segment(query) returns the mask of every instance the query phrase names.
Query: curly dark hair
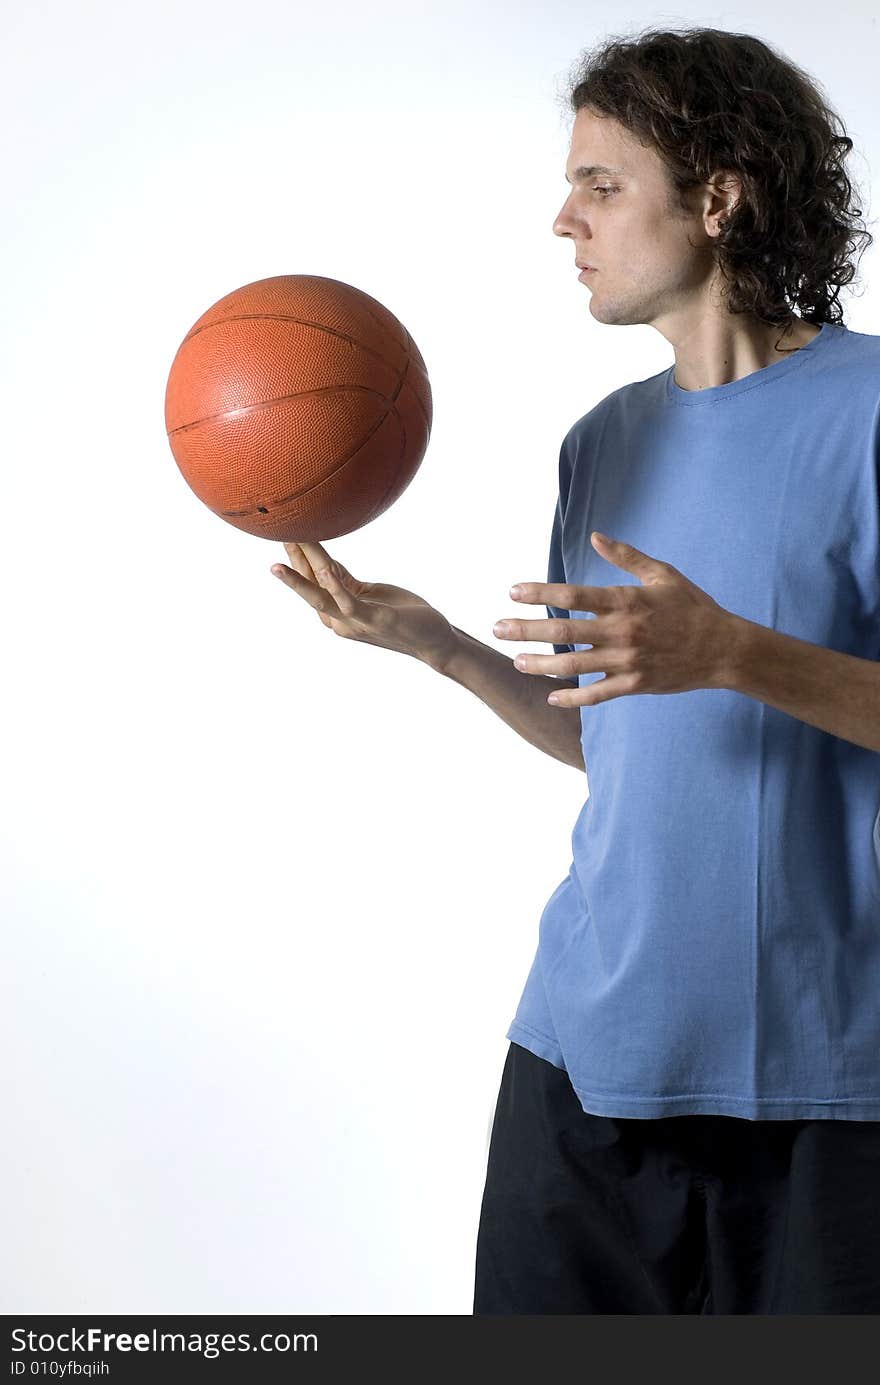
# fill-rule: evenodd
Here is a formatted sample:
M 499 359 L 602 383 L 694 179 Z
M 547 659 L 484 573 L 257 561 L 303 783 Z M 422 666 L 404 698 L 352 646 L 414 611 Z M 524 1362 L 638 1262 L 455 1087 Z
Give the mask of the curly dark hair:
M 742 193 L 713 246 L 729 312 L 750 314 L 770 326 L 789 322 L 796 305 L 803 320 L 818 324 L 843 320 L 838 290 L 857 273 L 851 257 L 864 239 L 859 258 L 875 237 L 857 228 L 862 209 L 852 206 L 853 187 L 843 165 L 853 146 L 837 113 L 826 103 L 819 85 L 805 72 L 767 44 L 750 35 L 709 28 L 662 29 L 651 27 L 630 35 L 614 34 L 579 58 L 562 100 L 576 114 L 582 107 L 616 120 L 642 143 L 655 147 L 669 178 L 670 211 L 688 212 L 688 196 L 694 188 L 730 171 L 741 179 Z

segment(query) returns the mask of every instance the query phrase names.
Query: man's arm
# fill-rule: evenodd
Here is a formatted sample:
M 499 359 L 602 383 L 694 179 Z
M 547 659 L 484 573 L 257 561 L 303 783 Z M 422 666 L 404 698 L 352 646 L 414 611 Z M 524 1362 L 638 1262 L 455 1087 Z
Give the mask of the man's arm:
M 724 668 L 719 671 L 717 686 L 745 694 L 824 731 L 872 751 L 880 752 L 880 663 L 833 650 L 794 637 L 734 615 Z
M 527 741 L 549 755 L 585 773 L 581 741 L 581 715 L 578 707 L 555 707 L 547 704 L 548 692 L 555 687 L 577 687 L 579 682 L 545 675 L 525 674 L 516 669 L 511 658 L 477 640 L 454 626 L 456 644 L 440 663 L 426 660 L 429 666 L 470 690 Z

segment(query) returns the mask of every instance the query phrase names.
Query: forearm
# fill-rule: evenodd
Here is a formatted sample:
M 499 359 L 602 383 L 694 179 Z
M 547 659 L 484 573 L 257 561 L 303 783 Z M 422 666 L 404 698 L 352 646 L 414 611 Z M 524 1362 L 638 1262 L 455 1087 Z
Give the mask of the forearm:
M 457 639 L 452 652 L 440 663 L 430 663 L 431 667 L 470 690 L 525 740 L 547 754 L 584 772 L 585 768 L 581 743 L 581 716 L 579 707 L 568 708 L 548 705 L 546 699 L 552 687 L 577 687 L 577 681 L 520 672 L 508 657 L 453 626 Z
M 880 753 L 880 665 L 877 660 L 857 657 L 808 642 L 736 616 L 727 642 L 726 667 L 719 671 L 718 685 L 754 698 L 823 731 L 870 750 Z

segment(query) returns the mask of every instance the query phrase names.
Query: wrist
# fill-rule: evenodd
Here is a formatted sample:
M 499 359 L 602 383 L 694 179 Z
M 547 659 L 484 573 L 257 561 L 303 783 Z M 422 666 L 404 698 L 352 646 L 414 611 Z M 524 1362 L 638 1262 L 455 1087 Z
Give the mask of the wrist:
M 716 676 L 712 685 L 717 688 L 734 691 L 738 688 L 742 669 L 752 647 L 752 640 L 755 624 L 740 616 L 727 612 L 722 631 L 721 644 L 716 669 Z
M 448 637 L 440 647 L 434 647 L 418 656 L 424 663 L 440 674 L 448 675 L 450 663 L 460 650 L 465 637 L 463 632 L 450 625 Z

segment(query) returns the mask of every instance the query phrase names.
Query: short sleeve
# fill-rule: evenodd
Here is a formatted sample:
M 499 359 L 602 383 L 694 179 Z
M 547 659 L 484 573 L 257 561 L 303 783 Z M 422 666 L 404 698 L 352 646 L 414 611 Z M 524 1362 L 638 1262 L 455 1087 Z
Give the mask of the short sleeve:
M 549 552 L 547 580 L 548 584 L 566 583 L 567 579 L 564 568 L 563 541 L 564 522 L 571 479 L 571 465 L 565 440 L 563 441 L 559 459 L 559 492 L 552 527 Z M 561 608 L 546 606 L 548 618 L 570 619 L 570 611 Z M 575 652 L 575 644 L 553 644 L 555 653 Z

